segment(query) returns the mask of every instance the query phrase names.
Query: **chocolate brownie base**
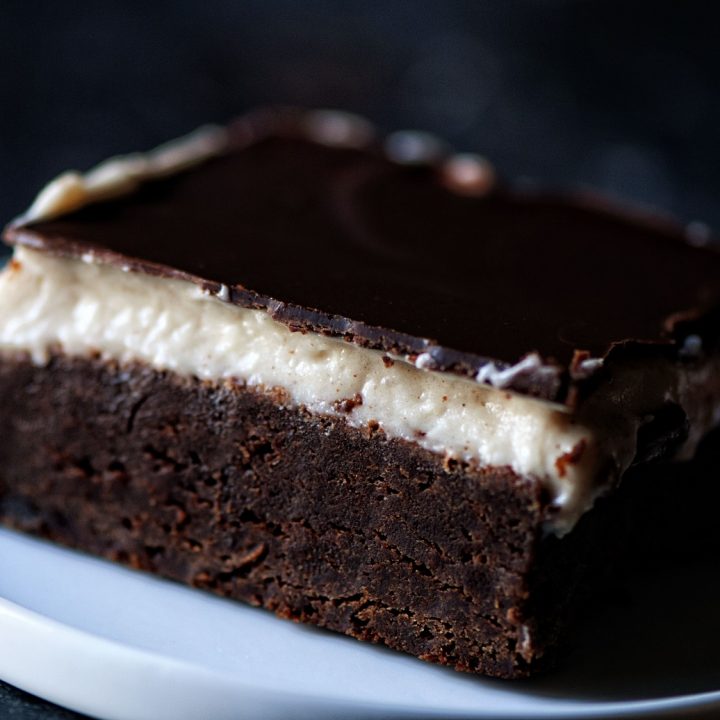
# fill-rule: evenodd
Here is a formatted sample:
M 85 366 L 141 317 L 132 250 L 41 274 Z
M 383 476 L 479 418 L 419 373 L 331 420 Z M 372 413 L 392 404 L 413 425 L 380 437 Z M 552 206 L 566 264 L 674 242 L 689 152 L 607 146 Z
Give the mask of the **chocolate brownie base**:
M 47 368 L 36 368 L 24 358 L 0 360 L 0 523 L 270 610 L 281 616 L 322 626 L 463 670 L 507 678 L 522 677 L 551 664 L 576 620 L 601 598 L 618 591 L 616 571 L 719 553 L 720 538 L 714 518 L 720 490 L 706 478 L 720 467 L 720 443 L 711 434 L 694 463 L 643 465 L 630 470 L 618 492 L 600 500 L 562 540 L 541 530 L 549 509 L 539 484 L 501 468 L 481 471 L 447 461 L 404 441 L 387 439 L 379 428 L 353 429 L 341 420 L 318 417 L 284 405 L 285 397 L 228 383 L 218 386 L 137 365 L 121 367 L 99 361 L 56 357 Z
M 528 592 L 527 579 L 546 509 L 540 485 L 504 469 L 476 470 L 446 461 L 405 441 L 387 439 L 377 426 L 360 432 L 343 422 L 283 406 L 284 397 L 229 384 L 214 385 L 139 366 L 119 367 L 99 361 L 56 358 L 44 369 L 19 358 L 0 362 L 0 520 L 10 526 L 274 611 L 278 615 L 322 626 L 465 670 L 509 678 L 527 674 L 544 650 L 535 644 L 533 619 L 524 615 Z

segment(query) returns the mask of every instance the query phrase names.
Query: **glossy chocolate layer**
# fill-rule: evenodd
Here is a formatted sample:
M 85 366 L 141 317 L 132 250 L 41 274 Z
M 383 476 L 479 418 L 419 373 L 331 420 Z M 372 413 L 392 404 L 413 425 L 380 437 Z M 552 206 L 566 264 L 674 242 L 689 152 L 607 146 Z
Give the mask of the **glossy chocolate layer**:
M 267 308 L 271 315 L 294 328 L 342 336 L 368 346 L 403 355 L 422 356 L 423 367 L 475 375 L 491 360 L 497 370 L 517 363 L 530 352 L 543 359 L 512 375 L 506 387 L 549 398 L 566 398 L 569 377 L 581 378 L 591 373 L 594 363 L 579 364 L 578 357 L 603 357 L 619 344 L 652 344 L 672 350 L 691 332 L 710 342 L 717 336 L 717 308 L 720 303 L 720 252 L 687 244 L 677 227 L 635 220 L 583 201 L 494 190 L 482 196 L 467 196 L 449 187 L 440 164 L 411 166 L 391 162 L 379 149 L 330 148 L 305 136 L 302 123 L 263 116 L 235 125 L 235 146 L 223 155 L 176 175 L 147 182 L 127 197 L 95 204 L 58 219 L 9 228 L 6 236 L 10 243 L 26 243 L 55 253 L 80 255 L 93 248 L 99 260 L 120 263 L 136 270 L 186 277 L 242 306 Z

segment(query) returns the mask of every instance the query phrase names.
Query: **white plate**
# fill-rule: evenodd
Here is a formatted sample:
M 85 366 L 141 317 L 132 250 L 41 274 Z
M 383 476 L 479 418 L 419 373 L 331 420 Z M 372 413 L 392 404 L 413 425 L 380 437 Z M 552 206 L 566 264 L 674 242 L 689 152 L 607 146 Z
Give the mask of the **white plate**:
M 627 606 L 591 629 L 563 669 L 549 677 L 519 684 L 475 678 L 343 637 L 277 619 L 271 615 L 0 529 L 0 677 L 12 684 L 64 706 L 110 720 L 260 719 L 281 718 L 519 718 L 682 717 L 701 709 L 720 713 L 720 661 L 714 648 L 720 635 L 720 582 L 699 571 L 665 582 L 647 583 L 627 598 Z M 702 607 L 690 606 L 685 588 L 703 581 Z M 656 599 L 649 612 L 645 604 L 648 597 Z

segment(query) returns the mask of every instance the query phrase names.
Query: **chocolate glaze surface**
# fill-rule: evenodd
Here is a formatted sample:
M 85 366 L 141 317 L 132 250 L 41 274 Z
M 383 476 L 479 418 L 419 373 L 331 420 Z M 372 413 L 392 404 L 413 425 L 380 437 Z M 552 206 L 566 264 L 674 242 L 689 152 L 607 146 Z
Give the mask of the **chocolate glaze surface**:
M 580 357 L 603 357 L 619 346 L 654 346 L 674 353 L 689 333 L 716 342 L 720 299 L 720 252 L 689 245 L 677 226 L 627 216 L 606 209 L 594 201 L 514 192 L 500 187 L 478 198 L 455 192 L 445 184 L 440 165 L 405 166 L 392 162 L 374 146 L 363 149 L 327 147 L 304 136 L 301 124 L 264 115 L 233 125 L 234 142 L 226 154 L 167 178 L 150 181 L 129 196 L 96 204 L 57 219 L 8 228 L 5 239 L 56 253 L 78 255 L 92 248 L 101 260 L 122 264 L 136 270 L 191 279 L 218 294 L 227 285 L 230 303 L 265 309 L 292 328 L 335 335 L 393 353 L 414 356 L 423 353 L 423 367 L 474 375 L 491 360 L 498 369 L 515 364 L 531 352 L 543 359 L 514 374 L 505 387 L 552 399 L 566 399 L 572 383 L 592 374 L 593 364 L 580 365 Z

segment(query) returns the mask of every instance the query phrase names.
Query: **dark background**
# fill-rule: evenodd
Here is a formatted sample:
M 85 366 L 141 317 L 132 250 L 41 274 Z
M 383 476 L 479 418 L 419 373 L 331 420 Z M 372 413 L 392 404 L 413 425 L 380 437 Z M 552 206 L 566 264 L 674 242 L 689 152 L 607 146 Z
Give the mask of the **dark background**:
M 720 114 L 718 34 L 713 2 L 605 0 L 438 0 L 434 1 L 248 0 L 44 1 L 2 0 L 0 58 L 0 218 L 7 221 L 26 207 L 43 184 L 64 168 L 84 169 L 114 153 L 145 149 L 209 121 L 224 121 L 252 106 L 275 102 L 350 109 L 367 115 L 385 129 L 415 127 L 439 133 L 460 149 L 485 153 L 507 178 L 528 178 L 556 186 L 590 185 L 623 198 L 658 206 L 688 222 L 698 220 L 720 226 L 719 190 Z
M 720 227 L 720 58 L 713 0 L 657 0 L 653 2 L 598 0 L 437 0 L 433 2 L 378 0 L 225 0 L 65 1 L 0 0 L 0 221 L 8 221 L 26 207 L 43 184 L 65 168 L 85 169 L 112 154 L 148 148 L 208 121 L 223 121 L 258 104 L 281 103 L 344 108 L 367 115 L 383 129 L 418 128 L 437 132 L 460 149 L 485 153 L 505 177 L 564 187 L 592 186 L 624 199 L 668 210 L 685 222 L 702 221 Z M 51 718 L 69 717 L 0 685 L 0 717 Z

